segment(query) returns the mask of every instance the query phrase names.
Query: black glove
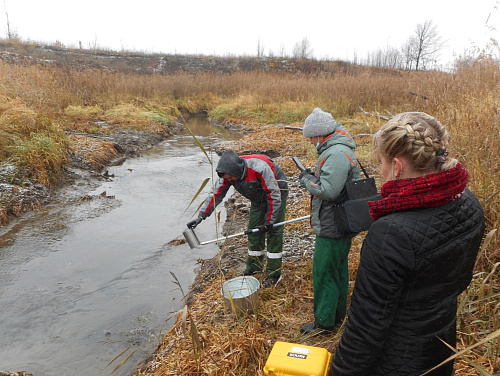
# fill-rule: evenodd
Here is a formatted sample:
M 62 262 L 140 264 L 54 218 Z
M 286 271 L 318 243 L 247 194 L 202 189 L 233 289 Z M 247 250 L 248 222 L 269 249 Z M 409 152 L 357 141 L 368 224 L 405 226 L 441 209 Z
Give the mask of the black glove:
M 255 227 L 255 229 L 260 230 L 257 232 L 261 233 L 265 233 L 271 229 L 272 228 L 272 224 L 263 224 L 265 225 L 260 225 Z
M 200 217 L 198 217 L 187 223 L 187 227 L 191 229 L 193 229 L 197 227 L 202 221 L 203 219 Z
M 300 171 L 299 180 L 306 176 L 310 177 L 315 175 L 313 173 L 310 169 L 308 169 Z

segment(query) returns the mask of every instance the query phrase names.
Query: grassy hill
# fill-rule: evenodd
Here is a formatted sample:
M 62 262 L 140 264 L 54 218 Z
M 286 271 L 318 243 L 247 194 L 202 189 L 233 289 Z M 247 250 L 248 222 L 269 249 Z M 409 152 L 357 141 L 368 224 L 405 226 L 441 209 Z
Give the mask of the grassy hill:
M 357 70 L 356 65 L 340 61 L 322 61 L 273 57 L 251 57 L 191 55 L 163 54 L 149 54 L 82 49 L 72 49 L 54 45 L 47 45 L 6 40 L 0 40 L 0 59 L 12 63 L 36 64 L 74 67 L 78 69 L 103 69 L 108 71 L 147 74 L 171 74 L 181 72 L 196 73 L 205 72 L 228 73 L 243 71 L 249 72 L 254 70 L 281 72 L 331 72 L 341 70 Z

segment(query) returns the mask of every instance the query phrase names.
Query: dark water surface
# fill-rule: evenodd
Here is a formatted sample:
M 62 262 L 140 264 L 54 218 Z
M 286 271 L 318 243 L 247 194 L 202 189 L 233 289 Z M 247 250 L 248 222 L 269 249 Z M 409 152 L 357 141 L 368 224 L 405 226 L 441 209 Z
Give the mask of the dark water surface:
M 169 314 L 182 308 L 182 296 L 170 272 L 174 273 L 186 293 L 194 280 L 197 258 L 211 258 L 218 252 L 214 243 L 191 250 L 188 245 L 166 246 L 168 242 L 176 238 L 183 239 L 182 233 L 196 208 L 206 195 L 207 188 L 183 216 L 182 215 L 204 179 L 211 176 L 211 166 L 189 133 L 184 133 L 162 143 L 139 157 L 128 159 L 123 165 L 110 168 L 108 174 L 115 174 L 112 180 L 85 194 L 98 195 L 104 191 L 115 199 L 100 198 L 75 204 L 49 207 L 46 212 L 29 214 L 0 230 L 0 370 L 33 372 L 34 376 L 93 375 L 109 375 L 127 353 L 138 350 L 115 375 L 126 375 L 157 347 L 160 335 L 171 327 L 173 319 L 167 321 Z M 214 129 L 203 120 L 194 118 L 189 125 L 206 148 L 225 139 L 238 137 L 233 134 L 213 134 Z M 201 241 L 216 238 L 214 215 L 195 230 Z M 108 363 L 131 345 L 131 350 L 107 367 Z

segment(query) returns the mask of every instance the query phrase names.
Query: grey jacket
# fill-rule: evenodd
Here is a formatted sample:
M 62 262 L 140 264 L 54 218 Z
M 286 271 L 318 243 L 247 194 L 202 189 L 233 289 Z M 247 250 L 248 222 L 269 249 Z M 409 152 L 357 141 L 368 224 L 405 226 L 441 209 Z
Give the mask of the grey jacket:
M 360 169 L 354 152 L 355 144 L 347 130 L 340 124 L 336 128 L 335 132 L 323 139 L 317 149 L 319 157 L 315 167 L 315 171 L 314 175 L 307 175 L 301 178 L 300 184 L 311 194 L 311 224 L 315 235 L 326 238 L 335 239 L 340 239 L 344 237 L 338 230 L 334 218 L 334 207 L 344 186 L 347 181 L 356 180 L 360 179 Z

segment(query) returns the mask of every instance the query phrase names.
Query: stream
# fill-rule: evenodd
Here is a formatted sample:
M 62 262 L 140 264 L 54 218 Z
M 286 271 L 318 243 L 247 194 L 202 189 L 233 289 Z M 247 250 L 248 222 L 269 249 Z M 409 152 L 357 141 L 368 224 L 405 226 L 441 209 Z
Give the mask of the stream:
M 85 194 L 94 199 L 75 201 L 67 205 L 49 205 L 39 212 L 27 214 L 0 229 L 0 370 L 31 372 L 35 376 L 110 375 L 125 357 L 136 351 L 113 375 L 127 375 L 157 348 L 162 333 L 166 333 L 176 320 L 168 317 L 183 307 L 181 288 L 186 293 L 194 279 L 198 260 L 211 258 L 218 252 L 215 243 L 191 249 L 188 244 L 168 245 L 173 239 L 183 239 L 182 232 L 208 191 L 207 187 L 186 211 L 205 178 L 212 176 L 210 163 L 191 135 L 184 132 L 160 143 L 154 148 L 107 170 L 111 178 Z M 205 119 L 194 117 L 189 122 L 189 127 L 208 151 L 210 146 L 225 140 L 239 138 L 236 134 L 210 126 Z M 195 229 L 199 238 L 205 240 L 217 238 L 214 214 Z M 214 166 L 219 157 L 214 152 Z

